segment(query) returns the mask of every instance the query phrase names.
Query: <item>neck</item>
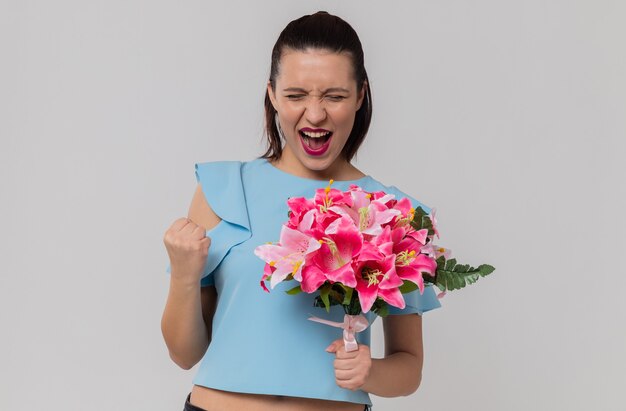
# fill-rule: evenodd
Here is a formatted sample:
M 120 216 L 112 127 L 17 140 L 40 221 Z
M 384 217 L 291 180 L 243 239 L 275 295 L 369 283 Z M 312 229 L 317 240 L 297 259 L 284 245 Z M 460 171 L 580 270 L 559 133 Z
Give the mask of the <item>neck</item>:
M 288 149 L 284 149 L 280 159 L 273 161 L 273 165 L 286 172 L 300 177 L 312 179 L 325 180 L 333 179 L 338 181 L 345 180 L 351 180 L 361 178 L 364 174 L 343 158 L 334 160 L 336 161 L 328 167 L 320 170 L 311 169 L 302 164 Z

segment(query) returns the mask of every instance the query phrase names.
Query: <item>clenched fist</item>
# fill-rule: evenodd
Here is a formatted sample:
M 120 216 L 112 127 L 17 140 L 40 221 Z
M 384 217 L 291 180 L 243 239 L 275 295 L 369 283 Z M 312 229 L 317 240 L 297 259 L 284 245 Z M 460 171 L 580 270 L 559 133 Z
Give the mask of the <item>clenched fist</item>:
M 335 359 L 333 363 L 336 383 L 339 387 L 352 390 L 357 390 L 365 383 L 370 373 L 372 365 L 372 361 L 369 347 L 364 344 L 359 344 L 357 351 L 346 352 L 343 339 L 339 339 L 334 341 L 327 347 L 326 351 L 335 354 Z
M 210 238 L 206 236 L 206 230 L 187 218 L 179 218 L 169 227 L 164 236 L 164 243 L 170 259 L 171 277 L 193 284 L 198 284 L 200 280 L 205 267 L 208 254 L 208 250 L 211 242 Z

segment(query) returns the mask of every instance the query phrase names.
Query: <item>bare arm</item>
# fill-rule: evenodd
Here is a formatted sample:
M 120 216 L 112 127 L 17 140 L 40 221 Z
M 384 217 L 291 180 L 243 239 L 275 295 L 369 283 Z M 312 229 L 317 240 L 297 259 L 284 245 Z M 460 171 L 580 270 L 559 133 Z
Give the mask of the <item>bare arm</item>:
M 383 319 L 385 346 L 385 357 L 381 359 L 372 359 L 372 364 L 369 375 L 361 389 L 382 397 L 390 397 L 410 395 L 417 390 L 421 382 L 423 361 L 422 316 L 410 313 L 409 315 L 389 315 Z
M 385 357 L 381 359 L 372 359 L 369 346 L 361 344 L 356 351 L 346 352 L 342 339 L 335 340 L 326 350 L 336 354 L 334 363 L 336 383 L 340 387 L 353 390 L 360 389 L 382 397 L 392 397 L 409 395 L 417 390 L 421 382 L 421 374 L 423 361 L 422 320 L 421 316 L 411 314 L 407 315 L 393 315 L 383 318 L 383 323 L 385 339 Z
M 210 239 L 206 238 L 204 231 L 213 228 L 220 220 L 207 203 L 200 185 L 198 185 L 189 209 L 188 219 L 178 219 L 166 232 L 164 241 L 170 255 L 171 271 L 169 292 L 161 323 L 162 333 L 172 360 L 183 369 L 190 369 L 202 358 L 211 340 L 211 327 L 217 296 L 214 286 L 200 287 L 200 279 L 206 260 Z

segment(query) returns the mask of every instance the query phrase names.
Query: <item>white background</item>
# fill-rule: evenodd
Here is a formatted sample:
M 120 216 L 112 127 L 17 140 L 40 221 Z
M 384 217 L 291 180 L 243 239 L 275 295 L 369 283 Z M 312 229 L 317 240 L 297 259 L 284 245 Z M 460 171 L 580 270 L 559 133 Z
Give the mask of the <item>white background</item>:
M 0 266 L 0 409 L 99 410 L 180 410 L 195 371 L 181 371 L 168 357 L 159 328 L 168 285 L 163 234 L 173 220 L 185 215 L 195 187 L 193 163 L 225 159 L 250 160 L 262 153 L 262 99 L 269 71 L 270 51 L 280 31 L 292 19 L 324 9 L 349 21 L 361 36 L 373 92 L 374 117 L 370 134 L 355 163 L 365 172 L 408 193 L 438 210 L 442 240 L 460 260 L 476 265 L 488 261 L 498 270 L 475 286 L 443 298 L 443 308 L 424 315 L 425 359 L 423 384 L 414 396 L 392 399 L 374 398 L 375 410 L 623 410 L 626 351 L 624 245 L 626 101 L 626 4 L 622 1 L 338 1 L 36 1 L 0 1 Z M 372 348 L 379 354 L 383 346 L 377 323 Z

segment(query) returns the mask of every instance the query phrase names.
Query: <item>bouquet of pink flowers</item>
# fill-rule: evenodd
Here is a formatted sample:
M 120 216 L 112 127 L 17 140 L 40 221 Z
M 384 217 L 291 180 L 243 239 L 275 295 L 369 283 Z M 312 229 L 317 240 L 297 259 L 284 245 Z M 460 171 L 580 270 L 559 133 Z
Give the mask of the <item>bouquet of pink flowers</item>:
M 314 198 L 290 198 L 287 202 L 289 209 L 289 220 L 282 226 L 279 243 L 258 246 L 254 253 L 266 262 L 260 284 L 265 291 L 270 291 L 264 283 L 268 280 L 272 289 L 281 281 L 294 280 L 300 284 L 286 292 L 290 294 L 319 292 L 314 301 L 315 306 L 328 308 L 333 305 L 342 305 L 346 314 L 345 324 L 337 324 L 315 318 L 313 320 L 344 328 L 354 328 L 357 321 L 356 331 L 363 330 L 363 317 L 355 320 L 354 316 L 371 311 L 382 317 L 387 314 L 389 305 L 402 309 L 406 305 L 402 294 L 418 289 L 422 294 L 426 285 L 433 284 L 440 289 L 439 298 L 448 290 L 459 289 L 494 271 L 494 267 L 484 264 L 476 268 L 459 264 L 453 259 L 449 259 L 450 251 L 433 243 L 434 236 L 439 237 L 434 211 L 429 215 L 421 207 L 414 210 L 408 198 L 397 200 L 394 195 L 381 192 L 367 192 L 358 186 L 352 184 L 346 192 L 331 188 L 332 180 L 326 188 L 316 190 Z

